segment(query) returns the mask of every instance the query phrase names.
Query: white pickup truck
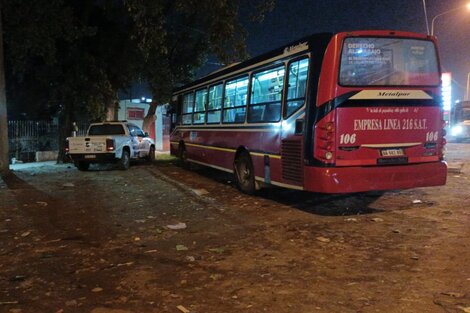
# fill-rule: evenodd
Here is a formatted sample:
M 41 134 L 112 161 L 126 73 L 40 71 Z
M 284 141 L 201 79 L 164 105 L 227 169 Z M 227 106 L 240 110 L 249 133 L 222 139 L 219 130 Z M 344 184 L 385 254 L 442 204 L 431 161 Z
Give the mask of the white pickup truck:
M 126 121 L 120 121 L 118 122 L 112 122 L 94 123 L 90 125 L 86 136 L 72 137 L 67 137 L 65 148 L 66 153 L 71 159 L 79 170 L 86 171 L 92 163 L 118 163 L 119 167 L 125 170 L 129 168 L 131 159 L 146 159 L 152 162 L 155 158 L 155 144 L 153 140 L 137 126 Z

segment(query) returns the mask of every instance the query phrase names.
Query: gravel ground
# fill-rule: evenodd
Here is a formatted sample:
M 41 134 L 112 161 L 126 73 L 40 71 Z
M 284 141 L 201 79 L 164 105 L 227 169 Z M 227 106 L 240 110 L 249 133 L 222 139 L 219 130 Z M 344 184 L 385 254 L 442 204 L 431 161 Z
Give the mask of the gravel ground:
M 229 175 L 203 168 L 188 170 L 176 166 L 171 158 L 162 156 L 153 164 L 136 164 L 126 172 L 109 167 L 96 167 L 88 172 L 80 172 L 68 165 L 43 164 L 39 166 L 15 165 L 13 173 L 0 184 L 0 312 L 90 312 L 94 313 L 189 312 L 274 312 L 470 312 L 470 198 L 469 177 L 470 144 L 448 144 L 447 160 L 452 167 L 446 186 L 398 191 L 376 192 L 346 195 L 322 195 L 275 188 L 264 190 L 256 196 L 246 196 L 237 191 Z

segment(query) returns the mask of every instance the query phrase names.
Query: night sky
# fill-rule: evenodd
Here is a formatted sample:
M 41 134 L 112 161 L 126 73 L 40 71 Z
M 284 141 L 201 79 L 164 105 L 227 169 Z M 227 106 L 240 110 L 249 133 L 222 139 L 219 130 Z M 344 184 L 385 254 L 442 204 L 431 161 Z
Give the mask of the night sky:
M 426 33 L 426 25 L 422 0 L 276 0 L 276 6 L 274 10 L 266 15 L 265 21 L 261 24 L 252 24 L 246 19 L 244 23 L 248 31 L 247 45 L 250 55 L 254 56 L 273 49 L 307 35 L 319 32 L 335 32 L 366 29 L 385 29 L 409 31 Z M 470 11 L 465 8 L 436 18 L 434 31 L 438 38 L 440 46 L 441 63 L 443 71 L 451 71 L 454 79 L 453 90 L 453 99 L 458 99 L 464 97 L 467 81 L 467 75 L 470 70 Z M 464 6 L 468 2 L 461 0 L 426 0 L 430 28 L 433 17 L 448 10 Z

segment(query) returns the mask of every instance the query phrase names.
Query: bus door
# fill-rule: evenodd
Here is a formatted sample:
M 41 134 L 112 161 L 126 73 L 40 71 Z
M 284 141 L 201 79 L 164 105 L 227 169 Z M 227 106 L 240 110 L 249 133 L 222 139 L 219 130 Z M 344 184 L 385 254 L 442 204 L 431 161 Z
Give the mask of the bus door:
M 303 135 L 306 112 L 306 101 L 309 60 L 308 56 L 305 56 L 292 60 L 288 63 L 285 88 L 286 90 L 284 97 L 283 119 L 281 123 L 281 151 L 282 178 L 287 183 L 300 186 L 303 185 Z

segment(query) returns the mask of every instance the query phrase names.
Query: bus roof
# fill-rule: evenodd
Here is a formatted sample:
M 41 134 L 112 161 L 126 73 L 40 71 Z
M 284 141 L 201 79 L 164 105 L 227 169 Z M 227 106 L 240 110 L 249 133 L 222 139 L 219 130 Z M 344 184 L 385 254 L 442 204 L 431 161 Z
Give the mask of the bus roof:
M 358 31 L 341 32 L 335 34 L 326 32 L 322 33 L 313 34 L 294 41 L 275 49 L 242 62 L 230 64 L 188 84 L 175 89 L 173 94 L 179 94 L 195 87 L 220 80 L 243 72 L 244 69 L 257 67 L 266 63 L 270 63 L 280 59 L 313 50 L 317 52 L 323 53 L 333 36 L 363 36 L 367 35 L 374 36 L 386 36 L 409 37 L 413 37 L 425 39 L 429 39 L 431 37 L 424 34 L 410 32 L 387 30 L 362 30 Z
M 179 93 L 185 90 L 210 81 L 217 79 L 246 68 L 262 63 L 267 60 L 275 61 L 276 59 L 280 59 L 286 56 L 292 55 L 306 51 L 311 47 L 318 45 L 325 45 L 329 42 L 333 35 L 332 33 L 319 33 L 313 35 L 307 36 L 275 49 L 242 62 L 228 65 L 188 84 L 176 89 L 174 93 Z

